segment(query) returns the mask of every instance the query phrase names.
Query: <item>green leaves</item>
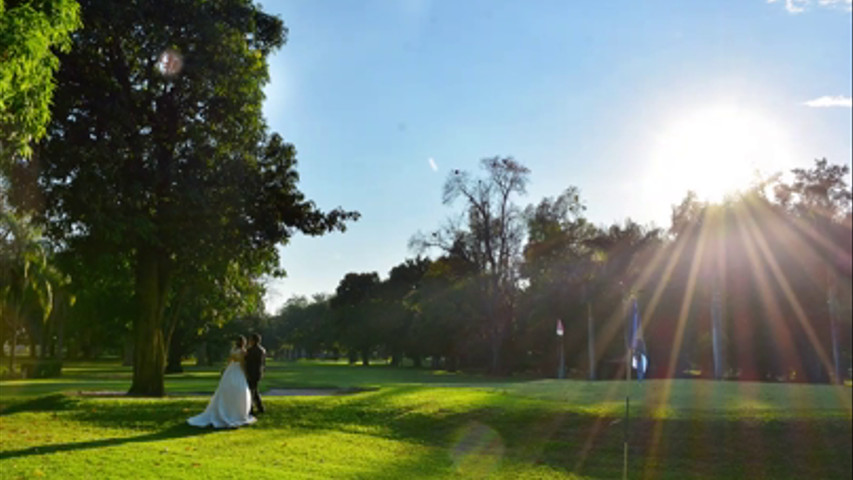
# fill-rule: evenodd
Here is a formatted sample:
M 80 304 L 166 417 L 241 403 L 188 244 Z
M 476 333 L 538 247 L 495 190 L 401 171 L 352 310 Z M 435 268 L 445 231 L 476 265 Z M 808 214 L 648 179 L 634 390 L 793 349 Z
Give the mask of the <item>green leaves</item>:
M 277 247 L 297 231 L 317 235 L 344 228 L 345 222 L 356 219 L 359 214 L 338 209 L 323 213 L 297 189 L 296 150 L 277 135 L 269 133 L 262 117 L 263 88 L 269 79 L 266 56 L 285 43 L 286 30 L 280 19 L 266 14 L 249 0 L 177 0 L 154 2 L 81 0 L 84 29 L 74 35 L 72 51 L 61 57 L 53 115 L 46 139 L 37 150 L 39 163 L 30 165 L 31 181 L 15 183 L 39 193 L 38 220 L 48 227 L 47 234 L 91 265 L 104 256 L 129 267 L 128 273 L 137 283 L 132 290 L 139 298 L 138 312 L 148 312 L 145 329 L 173 329 L 175 319 L 202 318 L 220 324 L 235 312 L 257 308 L 261 295 L 260 276 L 279 272 Z M 167 50 L 181 58 L 164 70 L 161 58 Z M 139 286 L 143 266 L 147 287 Z M 180 300 L 188 294 L 194 298 L 189 304 Z M 146 330 L 133 333 L 139 342 Z
M 71 33 L 80 27 L 79 7 L 74 0 L 42 0 L 20 3 L 7 10 L 0 1 L 0 171 L 6 172 L 14 156 L 29 157 L 31 153 L 30 142 L 39 140 L 45 133 L 45 127 L 50 115 L 50 104 L 55 85 L 52 77 L 59 63 L 52 49 L 64 52 L 69 50 Z
M 0 325 L 0 331 L 6 329 L 15 330 L 25 326 L 32 336 L 40 331 L 52 312 L 55 290 L 70 283 L 70 279 L 59 271 L 49 260 L 49 253 L 38 231 L 27 218 L 23 218 L 4 210 L 0 215 L 0 316 L 6 320 L 5 325 Z

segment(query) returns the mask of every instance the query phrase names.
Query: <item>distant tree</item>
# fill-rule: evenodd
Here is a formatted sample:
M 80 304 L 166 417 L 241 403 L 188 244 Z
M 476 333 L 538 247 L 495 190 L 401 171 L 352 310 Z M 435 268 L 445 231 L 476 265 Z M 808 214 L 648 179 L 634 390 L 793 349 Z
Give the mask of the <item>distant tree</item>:
M 209 278 L 203 275 L 177 275 L 173 291 L 165 316 L 166 334 L 169 339 L 166 373 L 178 373 L 182 371 L 181 362 L 184 357 L 189 355 L 198 344 L 207 341 L 205 337 L 211 328 L 220 328 L 226 323 L 236 318 L 258 318 L 262 316 L 263 306 L 262 299 L 264 290 L 260 280 L 249 275 L 234 262 L 221 274 Z
M 330 304 L 332 308 L 338 328 L 340 343 L 348 349 L 350 363 L 354 363 L 360 352 L 363 365 L 369 364 L 372 349 L 379 344 L 379 332 L 376 326 L 376 317 L 381 314 L 381 306 L 379 300 L 380 279 L 376 272 L 369 273 L 348 273 L 340 282 Z
M 484 309 L 481 289 L 475 276 L 454 277 L 448 270 L 444 259 L 438 259 L 427 273 L 421 286 L 409 299 L 413 307 L 414 316 L 412 325 L 409 331 L 410 341 L 409 352 L 419 366 L 421 358 L 430 357 L 432 361 L 431 368 L 437 369 L 442 367 L 452 371 L 457 369 L 470 367 L 481 368 L 490 361 L 488 339 L 482 338 L 488 325 L 486 319 L 483 315 Z
M 613 361 L 624 359 L 626 343 L 625 333 L 627 324 L 628 302 L 631 296 L 637 297 L 641 306 L 645 306 L 647 300 L 653 297 L 656 288 L 667 284 L 668 280 L 660 275 L 660 258 L 665 257 L 661 251 L 665 245 L 662 232 L 659 228 L 641 225 L 628 218 L 621 224 L 613 224 L 606 228 L 601 228 L 598 234 L 587 243 L 595 251 L 594 256 L 585 262 L 595 275 L 595 281 L 592 295 L 595 307 L 596 332 L 597 358 Z
M 501 361 L 503 351 L 507 349 L 514 329 L 514 312 L 516 299 L 519 265 L 524 234 L 524 225 L 522 211 L 513 201 L 515 196 L 525 194 L 530 170 L 510 157 L 493 157 L 483 159 L 480 164 L 485 171 L 485 177 L 477 179 L 465 171 L 457 170 L 452 171 L 444 185 L 443 198 L 444 204 L 451 204 L 459 198 L 463 199 L 467 223 L 450 222 L 446 227 L 429 235 L 417 234 L 410 242 L 410 246 L 419 251 L 434 248 L 449 252 L 456 248 L 464 251 L 463 256 L 476 265 L 479 285 L 484 300 L 482 316 L 490 321 L 483 328 L 491 350 L 490 369 L 494 372 L 502 371 L 504 366 Z
M 330 307 L 330 299 L 328 295 L 318 294 L 309 299 L 302 296 L 291 297 L 271 320 L 271 332 L 276 339 L 267 344 L 278 350 L 284 349 L 290 355 L 297 356 L 304 352 L 310 358 L 325 351 L 336 351 L 338 335 L 333 315 Z
M 727 366 L 746 380 L 769 380 L 826 381 L 833 354 L 833 329 L 830 317 L 827 302 L 832 278 L 841 286 L 850 284 L 850 229 L 844 222 L 849 210 L 849 189 L 843 181 L 847 169 L 818 160 L 814 169 L 796 169 L 792 184 L 781 183 L 778 176 L 762 182 L 720 204 L 701 203 L 691 193 L 673 211 L 672 241 L 661 250 L 663 270 L 657 275 L 654 296 L 658 296 L 649 334 L 675 351 L 658 358 L 654 349 L 650 350 L 651 365 L 672 367 L 662 375 L 679 375 L 692 366 L 708 375 L 711 371 L 711 305 L 715 292 L 721 297 Z M 844 310 L 850 296 L 842 293 L 838 296 L 839 310 Z M 776 204 L 764 193 L 775 183 Z M 839 333 L 834 339 L 849 337 L 849 322 Z M 675 355 L 676 363 L 671 365 L 671 355 Z
M 403 356 L 410 346 L 410 330 L 414 317 L 410 302 L 414 293 L 422 286 L 425 276 L 429 270 L 432 263 L 428 258 L 418 257 L 414 259 L 408 259 L 390 270 L 388 279 L 382 282 L 379 293 L 379 299 L 381 303 L 379 317 L 375 319 L 376 327 L 380 333 L 382 344 L 391 356 L 391 365 L 400 366 Z
M 528 233 L 520 273 L 527 281 L 527 287 L 522 295 L 523 307 L 519 315 L 519 340 L 523 346 L 520 353 L 526 360 L 526 368 L 535 367 L 542 371 L 554 371 L 552 362 L 556 362 L 554 332 L 556 320 L 561 318 L 566 328 L 565 343 L 568 353 L 568 366 L 572 367 L 581 357 L 572 353 L 585 351 L 587 342 L 587 317 L 583 314 L 586 294 L 594 294 L 593 286 L 594 268 L 593 256 L 597 251 L 590 242 L 599 234 L 598 230 L 583 217 L 584 206 L 580 199 L 579 190 L 571 186 L 556 198 L 544 198 L 538 204 L 529 206 L 524 210 Z
M 14 372 L 15 355 L 19 332 L 24 329 L 28 332 L 31 346 L 30 355 L 35 355 L 35 345 L 44 332 L 53 307 L 55 289 L 69 281 L 49 262 L 49 253 L 37 229 L 25 218 L 18 217 L 9 212 L 0 212 L 0 316 L 5 322 L 0 332 L 8 332 L 11 351 L 9 365 L 10 373 Z M 3 338 L 0 345 L 6 342 Z
M 277 246 L 298 230 L 313 236 L 340 229 L 358 214 L 338 209 L 324 214 L 297 189 L 296 150 L 275 134 L 268 134 L 261 113 L 264 85 L 268 80 L 266 57 L 285 42 L 286 31 L 279 19 L 264 13 L 248 0 L 205 2 L 190 0 L 148 3 L 81 0 L 85 28 L 74 35 L 71 52 L 61 57 L 53 115 L 46 140 L 36 151 L 37 162 L 22 163 L 22 179 L 37 177 L 39 183 L 16 182 L 24 190 L 38 192 L 25 206 L 35 210 L 49 237 L 70 249 L 93 252 L 127 262 L 133 275 L 136 307 L 133 320 L 134 356 L 131 395 L 163 395 L 163 378 L 170 326 L 165 323 L 181 284 L 189 278 L 223 278 L 235 267 L 243 278 L 279 273 Z
M 794 176 L 793 181 L 789 184 L 782 182 L 777 183 L 774 190 L 777 202 L 799 216 L 806 218 L 824 218 L 828 220 L 841 222 L 848 217 L 853 209 L 853 194 L 846 180 L 850 173 L 850 166 L 830 164 L 826 158 L 815 160 L 815 166 L 809 169 L 799 168 L 791 170 Z
M 850 173 L 850 166 L 830 164 L 826 159 L 817 159 L 812 168 L 800 168 L 792 170 L 794 178 L 790 183 L 778 182 L 775 188 L 775 196 L 778 203 L 789 213 L 787 229 L 791 236 L 803 239 L 800 246 L 789 245 L 814 256 L 810 270 L 812 281 L 807 284 L 799 285 L 798 292 L 812 292 L 813 302 L 803 301 L 804 306 L 813 305 L 808 312 L 817 335 L 828 338 L 819 345 L 811 345 L 811 367 L 819 371 L 825 367 L 830 370 L 825 378 L 841 382 L 844 376 L 842 366 L 843 348 L 849 349 L 849 341 L 842 346 L 841 336 L 850 337 L 849 317 L 842 314 L 849 302 L 853 269 L 851 262 L 851 216 L 853 212 L 853 193 L 846 180 Z M 819 358 L 824 345 L 829 345 L 828 353 L 823 360 Z M 798 275 L 793 281 L 801 280 L 804 275 Z M 801 272 L 804 257 L 800 254 Z M 820 365 L 831 361 L 833 366 Z M 819 291 L 814 291 L 814 285 L 819 285 Z
M 121 355 L 127 347 L 133 319 L 136 310 L 133 300 L 133 280 L 131 266 L 128 260 L 111 256 L 99 256 L 94 253 L 74 250 L 64 250 L 56 254 L 55 261 L 58 268 L 69 275 L 74 281 L 64 289 L 66 294 L 73 296 L 75 302 L 72 308 L 61 308 L 56 311 L 57 347 L 61 353 L 66 348 L 70 358 L 93 358 L 103 354 Z
M 700 218 L 707 205 L 707 204 L 699 200 L 697 193 L 691 190 L 687 192 L 684 199 L 677 205 L 672 206 L 671 211 L 671 225 L 668 232 L 674 237 L 680 233 L 694 225 Z

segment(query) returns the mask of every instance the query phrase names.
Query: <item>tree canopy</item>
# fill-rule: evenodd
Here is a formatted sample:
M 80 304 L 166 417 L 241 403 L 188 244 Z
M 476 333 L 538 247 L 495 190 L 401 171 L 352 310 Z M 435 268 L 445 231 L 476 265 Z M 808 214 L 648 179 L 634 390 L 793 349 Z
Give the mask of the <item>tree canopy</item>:
M 29 161 L 16 168 L 13 198 L 18 205 L 34 212 L 50 237 L 65 248 L 93 255 L 107 255 L 128 263 L 133 273 L 137 310 L 134 320 L 134 378 L 130 393 L 162 395 L 164 355 L 174 327 L 163 322 L 190 291 L 184 286 L 240 276 L 251 279 L 266 274 L 279 274 L 277 247 L 297 231 L 315 235 L 345 228 L 345 222 L 359 215 L 341 209 L 322 212 L 297 189 L 296 150 L 277 134 L 268 132 L 261 114 L 263 87 L 268 80 L 266 56 L 285 43 L 287 31 L 280 19 L 266 14 L 248 0 L 216 2 L 186 0 L 152 3 L 87 0 L 80 2 L 86 27 L 73 35 L 71 51 L 61 57 L 53 114 L 46 138 Z

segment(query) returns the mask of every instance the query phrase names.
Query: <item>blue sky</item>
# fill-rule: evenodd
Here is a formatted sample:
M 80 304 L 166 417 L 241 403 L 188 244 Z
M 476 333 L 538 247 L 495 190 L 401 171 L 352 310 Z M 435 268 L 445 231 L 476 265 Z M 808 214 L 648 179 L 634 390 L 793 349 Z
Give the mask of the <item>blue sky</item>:
M 669 206 L 721 170 L 703 155 L 739 132 L 753 147 L 732 155 L 754 153 L 755 144 L 768 145 L 761 168 L 769 170 L 810 164 L 815 157 L 851 164 L 851 63 L 852 49 L 850 0 L 532 1 L 364 0 L 265 0 L 264 10 L 282 17 L 290 32 L 288 44 L 270 59 L 271 80 L 264 109 L 269 126 L 297 146 L 301 189 L 324 210 L 341 205 L 364 215 L 344 233 L 315 238 L 296 236 L 281 252 L 288 278 L 270 281 L 266 307 L 271 313 L 292 295 L 332 292 L 345 273 L 375 271 L 382 275 L 412 254 L 406 241 L 419 230 L 429 231 L 460 208 L 441 204 L 441 187 L 451 169 L 477 170 L 479 158 L 510 154 L 531 169 L 528 195 L 518 200 L 523 206 L 557 194 L 572 184 L 580 187 L 590 220 L 604 225 L 629 218 L 668 227 Z M 735 159 L 725 165 L 742 169 Z

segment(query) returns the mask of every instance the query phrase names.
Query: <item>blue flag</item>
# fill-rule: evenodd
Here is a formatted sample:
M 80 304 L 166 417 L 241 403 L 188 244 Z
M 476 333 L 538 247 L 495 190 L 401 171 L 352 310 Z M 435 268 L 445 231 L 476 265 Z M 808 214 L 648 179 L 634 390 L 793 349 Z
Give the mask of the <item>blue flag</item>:
M 631 350 L 632 366 L 637 372 L 638 380 L 642 380 L 646 372 L 648 365 L 648 361 L 646 355 L 645 345 L 642 333 L 639 309 L 636 297 L 633 300 L 631 317 L 629 331 L 629 347 Z

